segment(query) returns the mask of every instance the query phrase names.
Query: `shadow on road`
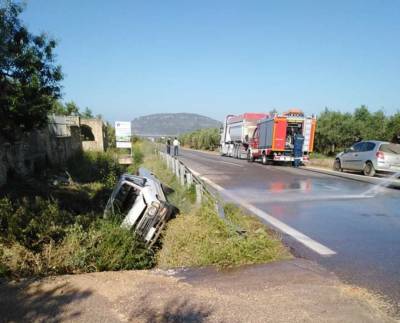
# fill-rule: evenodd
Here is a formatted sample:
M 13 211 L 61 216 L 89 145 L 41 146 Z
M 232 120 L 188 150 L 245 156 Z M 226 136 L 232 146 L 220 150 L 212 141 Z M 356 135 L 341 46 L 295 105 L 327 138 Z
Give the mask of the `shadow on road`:
M 80 291 L 76 289 L 68 287 L 68 283 L 59 284 L 50 288 L 43 288 L 43 284 L 39 282 L 27 281 L 21 283 L 9 282 L 2 280 L 0 283 L 0 322 L 29 322 L 27 321 L 58 322 L 77 318 L 82 314 L 78 311 L 68 311 L 67 316 L 65 309 L 68 307 L 73 308 L 74 304 L 78 303 L 87 298 L 93 293 L 89 290 Z
M 211 315 L 212 311 L 209 307 L 191 301 L 185 298 L 180 298 L 176 297 L 167 302 L 164 303 L 158 307 L 153 304 L 159 304 L 154 297 L 148 296 L 144 296 L 135 305 L 136 309 L 130 314 L 130 321 L 139 319 L 148 322 L 194 322 L 198 323 L 203 322 Z

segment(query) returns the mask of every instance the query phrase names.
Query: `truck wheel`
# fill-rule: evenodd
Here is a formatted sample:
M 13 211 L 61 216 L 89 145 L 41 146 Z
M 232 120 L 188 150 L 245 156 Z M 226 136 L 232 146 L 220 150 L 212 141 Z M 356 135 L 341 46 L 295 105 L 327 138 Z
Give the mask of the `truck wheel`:
M 341 166 L 341 163 L 339 159 L 336 159 L 334 162 L 333 168 L 335 171 L 342 172 L 343 170 Z
M 365 165 L 363 171 L 364 175 L 367 176 L 373 177 L 374 176 L 376 172 L 374 167 L 372 163 L 373 162 L 368 161 Z
M 247 154 L 247 161 L 250 162 L 254 162 L 254 157 L 252 155 L 250 149 Z
M 262 156 L 262 163 L 263 165 L 267 165 L 268 164 L 268 160 L 266 155 L 264 153 Z

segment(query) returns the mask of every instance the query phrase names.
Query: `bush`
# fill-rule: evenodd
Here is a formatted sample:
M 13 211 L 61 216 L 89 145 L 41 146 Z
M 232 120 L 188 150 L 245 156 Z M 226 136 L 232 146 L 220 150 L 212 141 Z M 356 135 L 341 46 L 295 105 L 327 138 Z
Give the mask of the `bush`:
M 201 129 L 194 132 L 188 133 L 181 136 L 180 137 L 181 144 L 195 149 L 214 150 L 219 146 L 220 142 L 220 133 L 218 128 L 210 128 L 208 129 Z
M 25 198 L 20 201 L 13 202 L 7 198 L 0 199 L 0 227 L 1 237 L 9 241 L 13 241 L 32 251 L 40 251 L 43 245 L 51 241 L 58 242 L 62 240 L 65 235 L 67 227 L 72 224 L 83 220 L 84 216 L 75 216 L 69 212 L 60 209 L 56 202 L 37 197 L 34 200 Z
M 118 160 L 112 152 L 83 152 L 68 160 L 68 168 L 74 180 L 85 183 L 94 182 L 100 182 L 104 184 L 108 187 L 113 187 L 121 174 L 123 173 L 124 167 L 118 164 Z
M 152 251 L 146 248 L 142 242 L 136 238 L 134 234 L 130 231 L 120 227 L 120 223 L 104 220 L 99 220 L 92 224 L 89 230 L 85 230 L 82 226 L 78 225 L 71 227 L 61 246 L 57 249 L 55 258 L 61 262 L 55 265 L 56 271 L 60 273 L 77 272 L 86 272 L 112 270 L 119 270 L 142 269 L 151 268 L 154 264 L 154 259 Z
M 400 135 L 400 111 L 390 116 L 385 115 L 382 110 L 371 113 L 366 106 L 361 106 L 352 113 L 343 113 L 339 111 L 333 111 L 326 108 L 318 117 L 315 139 L 315 150 L 326 155 L 332 155 L 350 146 L 357 140 L 380 140 L 397 142 L 397 136 Z
M 11 244 L 0 242 L 0 275 L 11 275 L 15 277 L 21 277 L 35 275 L 62 274 L 114 270 L 142 269 L 151 268 L 154 264 L 154 254 L 149 250 L 128 230 L 121 228 L 118 223 L 105 220 L 97 220 L 86 230 L 79 223 L 69 227 L 62 242 L 57 245 L 52 241 L 43 245 L 41 252 L 33 252 L 17 242 Z

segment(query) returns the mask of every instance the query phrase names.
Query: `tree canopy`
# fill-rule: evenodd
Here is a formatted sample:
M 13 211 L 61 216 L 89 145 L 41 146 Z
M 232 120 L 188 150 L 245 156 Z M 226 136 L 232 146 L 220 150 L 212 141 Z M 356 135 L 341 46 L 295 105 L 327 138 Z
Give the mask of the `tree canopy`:
M 316 151 L 328 154 L 335 152 L 351 145 L 356 141 L 361 140 L 372 140 L 397 141 L 397 137 L 400 133 L 400 111 L 388 117 L 381 109 L 375 112 L 370 112 L 366 106 L 362 105 L 352 113 L 344 113 L 337 111 L 329 110 L 327 107 L 319 116 L 317 122 L 317 128 L 315 138 L 315 147 Z
M 60 82 L 63 77 L 60 66 L 55 64 L 54 51 L 56 44 L 55 40 L 49 38 L 46 34 L 34 35 L 23 25 L 19 16 L 24 9 L 21 5 L 7 0 L 0 8 L 0 133 L 7 137 L 11 137 L 20 130 L 25 131 L 43 127 L 47 122 L 47 114 L 53 107 L 55 102 L 61 95 L 61 89 Z

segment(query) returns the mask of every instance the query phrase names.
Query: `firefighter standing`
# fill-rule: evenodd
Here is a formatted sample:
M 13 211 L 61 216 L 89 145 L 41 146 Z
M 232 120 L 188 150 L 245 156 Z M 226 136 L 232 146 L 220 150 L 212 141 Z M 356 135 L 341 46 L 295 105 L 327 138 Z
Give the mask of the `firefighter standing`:
M 293 143 L 294 161 L 293 166 L 297 168 L 298 167 L 300 166 L 301 160 L 303 153 L 304 136 L 302 134 L 296 133 L 294 136 Z

